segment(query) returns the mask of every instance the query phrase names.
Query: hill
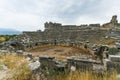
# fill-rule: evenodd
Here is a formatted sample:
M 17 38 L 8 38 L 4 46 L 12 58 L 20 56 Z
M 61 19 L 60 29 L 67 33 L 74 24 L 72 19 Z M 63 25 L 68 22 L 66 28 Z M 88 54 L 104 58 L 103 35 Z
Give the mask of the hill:
M 12 29 L 0 28 L 0 35 L 9 35 L 16 34 L 20 34 L 21 32 L 14 29 Z

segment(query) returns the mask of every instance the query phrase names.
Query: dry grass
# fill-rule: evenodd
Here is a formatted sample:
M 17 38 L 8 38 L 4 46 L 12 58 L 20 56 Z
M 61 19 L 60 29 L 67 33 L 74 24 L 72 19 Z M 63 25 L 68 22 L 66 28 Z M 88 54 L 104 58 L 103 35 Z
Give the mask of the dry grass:
M 111 38 L 100 38 L 100 41 L 95 42 L 96 44 L 100 44 L 112 46 L 114 45 L 116 40 Z
M 6 79 L 9 80 L 32 80 L 30 79 L 32 75 L 32 73 L 28 68 L 26 65 L 22 65 L 21 67 L 17 68 L 15 72 L 13 72 L 14 74 L 14 76 L 10 78 Z
M 117 80 L 116 77 L 117 73 L 116 75 L 116 72 L 114 72 L 110 75 L 108 76 L 107 72 L 106 74 L 102 76 L 95 74 L 93 74 L 93 73 L 89 71 L 84 72 L 80 72 L 76 71 L 78 72 L 72 72 L 68 74 L 62 75 L 60 75 L 54 76 L 54 80 Z
M 4 37 L 0 37 L 0 42 L 2 42 L 6 40 L 6 38 Z
M 27 62 L 24 57 L 17 56 L 15 55 L 8 54 L 6 55 L 1 55 L 0 58 L 0 64 L 4 64 L 5 65 L 10 69 L 19 68 L 17 67 L 21 66 L 21 64 L 26 63 L 27 65 Z
M 9 54 L 5 55 L 0 55 L 0 64 L 3 64 L 8 67 L 9 70 L 8 75 L 10 74 L 11 75 L 7 77 L 8 79 L 6 80 L 28 80 L 29 76 L 30 74 L 31 76 L 31 72 L 28 68 L 28 62 L 24 57 L 20 56 L 13 55 Z

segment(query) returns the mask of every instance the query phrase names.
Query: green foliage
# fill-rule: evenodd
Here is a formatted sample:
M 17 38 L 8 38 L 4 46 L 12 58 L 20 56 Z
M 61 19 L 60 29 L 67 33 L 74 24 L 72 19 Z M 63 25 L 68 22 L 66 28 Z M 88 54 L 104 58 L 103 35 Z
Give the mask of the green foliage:
M 108 52 L 108 54 L 115 55 L 119 50 L 116 48 L 110 48 Z
M 15 37 L 16 36 L 18 35 L 0 35 L 0 37 L 5 38 L 5 41 L 7 41 Z
M 85 44 L 84 47 L 86 50 L 88 48 L 87 44 Z

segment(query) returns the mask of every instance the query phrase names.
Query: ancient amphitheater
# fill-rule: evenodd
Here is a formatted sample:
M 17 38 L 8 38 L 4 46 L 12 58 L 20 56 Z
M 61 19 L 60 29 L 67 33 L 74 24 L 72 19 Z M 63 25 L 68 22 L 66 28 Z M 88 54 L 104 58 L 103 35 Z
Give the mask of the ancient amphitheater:
M 12 38 L 11 42 L 22 43 L 25 49 L 28 48 L 42 44 L 70 44 L 68 45 L 73 44 L 81 44 L 81 42 L 87 42 L 87 41 L 92 43 L 99 42 L 103 38 L 117 38 L 115 39 L 119 38 L 120 27 L 120 23 L 118 23 L 117 17 L 115 14 L 110 21 L 111 22 L 106 23 L 102 25 L 98 24 L 91 24 L 87 25 L 89 24 L 81 25 L 63 25 L 59 23 L 46 22 L 44 25 L 45 29 L 44 31 L 39 30 L 37 31 L 31 31 L 33 32 L 28 31 L 24 31 L 24 32 L 13 39 Z
M 12 39 L 6 43 L 4 43 L 4 48 L 8 48 L 10 49 L 12 47 L 17 49 L 18 50 L 22 49 L 23 50 L 29 49 L 34 47 L 37 46 L 45 44 L 63 45 L 71 45 L 78 46 L 83 45 L 87 43 L 91 43 L 91 46 L 97 43 L 99 44 L 107 42 L 109 40 L 111 40 L 111 42 L 115 43 L 115 41 L 119 41 L 120 33 L 120 23 L 118 23 L 117 17 L 118 16 L 114 15 L 111 20 L 107 23 L 100 25 L 102 24 L 93 24 L 71 25 L 63 25 L 59 23 L 46 22 L 44 25 L 45 29 L 44 31 L 39 30 L 35 31 L 25 31 L 21 34 Z

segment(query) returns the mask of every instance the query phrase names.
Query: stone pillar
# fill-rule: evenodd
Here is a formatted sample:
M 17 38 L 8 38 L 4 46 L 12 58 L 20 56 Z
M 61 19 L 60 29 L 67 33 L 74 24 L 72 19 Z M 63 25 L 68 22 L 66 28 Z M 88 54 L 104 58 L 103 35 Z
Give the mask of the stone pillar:
M 114 15 L 113 17 L 112 15 L 112 18 L 110 22 L 114 24 L 118 23 L 117 16 L 118 15 Z

